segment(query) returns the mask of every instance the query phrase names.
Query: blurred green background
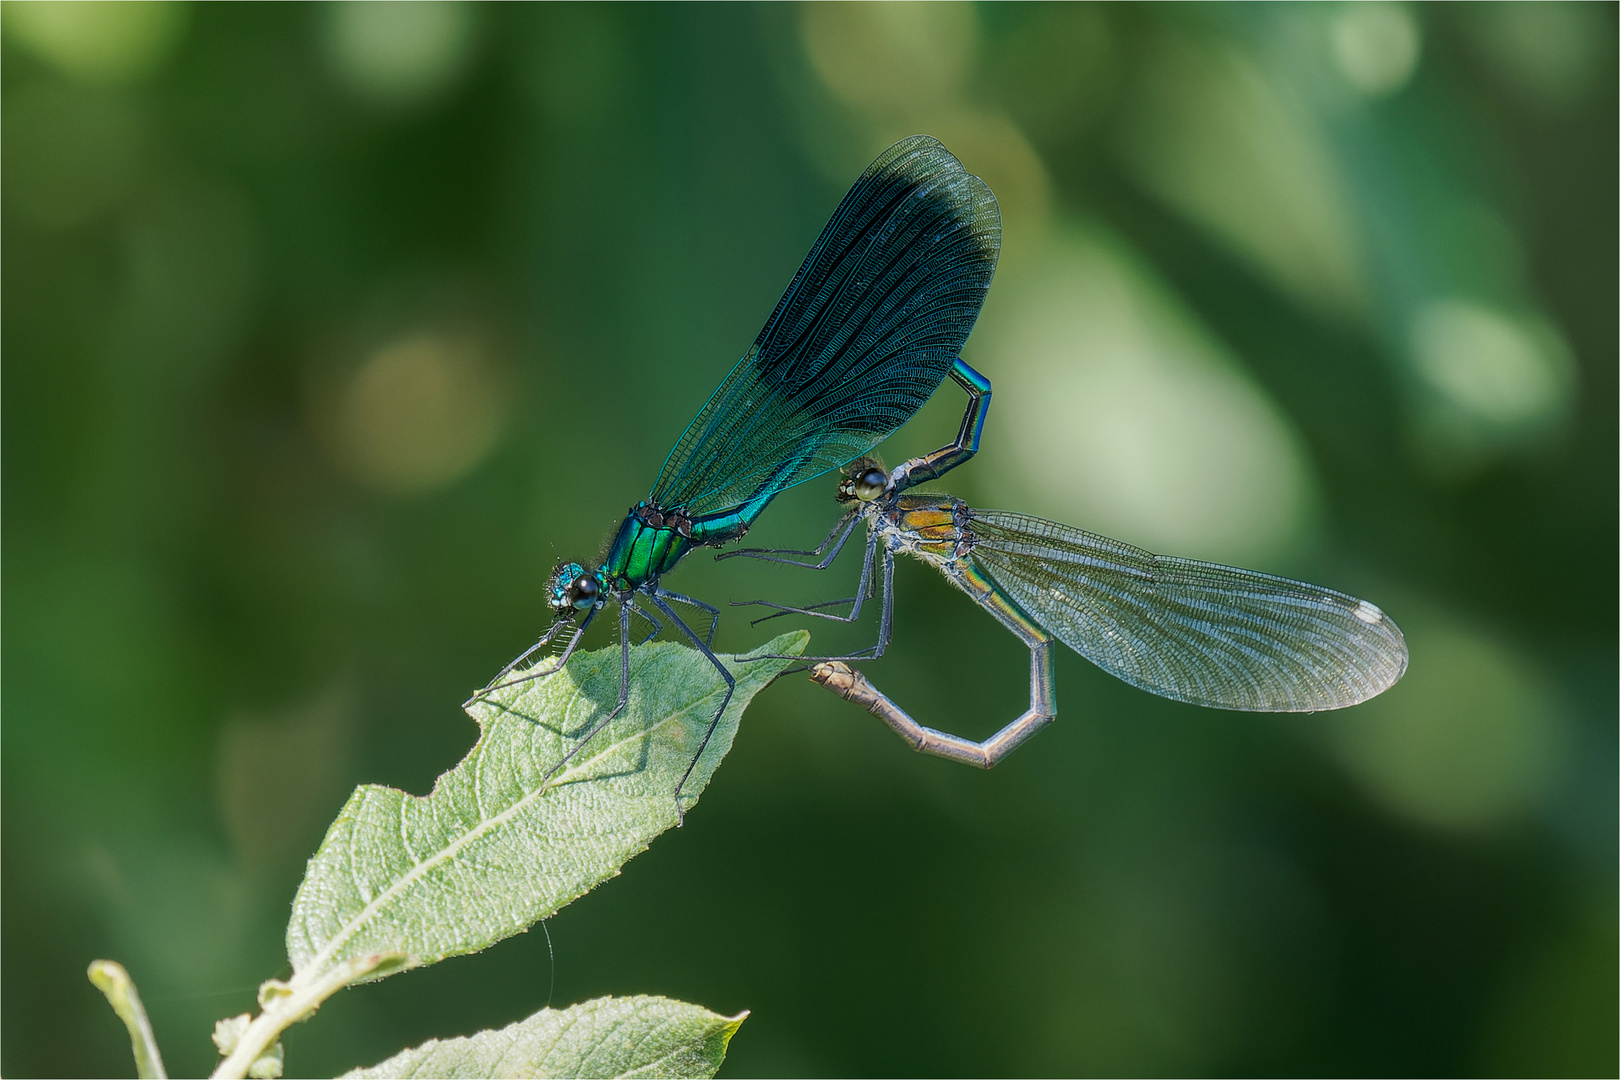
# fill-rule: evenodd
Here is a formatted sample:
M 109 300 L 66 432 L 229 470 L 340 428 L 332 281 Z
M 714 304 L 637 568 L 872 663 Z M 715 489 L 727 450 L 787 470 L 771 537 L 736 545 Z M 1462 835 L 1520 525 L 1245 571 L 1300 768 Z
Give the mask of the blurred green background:
M 556 557 L 590 559 L 763 321 L 842 192 L 879 148 L 913 131 L 935 134 L 998 193 L 1006 226 L 1001 269 L 966 355 L 996 386 L 983 454 L 942 485 L 978 505 L 1037 513 L 1163 551 L 1289 573 L 1374 599 L 1408 632 L 1411 673 L 1382 699 L 1341 714 L 1272 717 L 1204 711 L 1137 693 L 1062 652 L 1059 723 L 988 775 L 916 755 L 868 716 L 794 676 L 756 700 L 729 760 L 687 824 L 547 926 L 488 952 L 343 993 L 287 1039 L 291 1075 L 329 1075 L 434 1036 L 458 1035 L 603 993 L 659 992 L 750 1017 L 732 1046 L 728 1075 L 1117 1074 L 1612 1075 L 1616 1072 L 1616 9 L 1613 4 L 1145 6 L 117 5 L 5 3 L 3 29 L 4 510 L 3 1003 L 0 1069 L 9 1075 L 128 1075 L 128 1039 L 83 972 L 100 955 L 130 967 L 176 1075 L 212 1068 L 211 1021 L 250 1008 L 258 981 L 287 971 L 280 936 L 303 864 L 353 784 L 378 781 L 423 793 L 475 738 L 457 704 L 546 625 L 542 587 Z M 1027 669 L 1020 646 L 922 565 L 901 564 L 895 649 L 867 673 L 925 723 L 983 736 L 1023 709 Z M 856 561 L 820 575 L 696 556 L 669 583 L 707 600 L 846 596 Z M 749 541 L 813 544 L 837 516 L 829 477 L 780 498 Z M 962 408 L 952 386 L 883 448 L 890 463 L 944 441 Z M 821 650 L 869 642 L 870 624 L 812 628 Z M 768 631 L 731 612 L 718 643 L 750 648 Z

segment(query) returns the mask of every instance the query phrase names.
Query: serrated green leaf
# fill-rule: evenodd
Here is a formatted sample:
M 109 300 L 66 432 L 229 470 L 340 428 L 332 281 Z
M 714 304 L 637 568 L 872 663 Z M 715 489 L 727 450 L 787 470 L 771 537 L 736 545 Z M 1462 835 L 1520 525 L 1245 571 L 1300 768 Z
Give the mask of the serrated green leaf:
M 748 1014 L 727 1018 L 697 1006 L 662 997 L 638 996 L 625 998 L 603 997 L 561 1010 L 546 1009 L 499 1030 L 484 1031 L 469 1037 L 432 1041 L 403 1052 L 371 1068 L 351 1071 L 342 1078 L 644 1077 L 711 1078 L 722 1064 L 729 1041 Z
M 381 974 L 476 951 L 526 929 L 611 876 L 677 820 L 673 794 L 719 702 L 725 684 L 703 655 L 681 645 L 657 643 L 632 649 L 630 696 L 625 709 L 553 778 L 541 779 L 618 700 L 619 649 L 576 655 L 561 673 L 501 691 L 467 709 L 482 730 L 474 749 L 423 798 L 374 784 L 358 787 L 326 835 L 295 898 L 286 940 L 295 988 L 314 983 L 355 958 L 388 952 L 404 957 Z M 733 699 L 682 793 L 683 808 L 694 803 L 731 745 L 742 709 L 792 660 L 742 661 L 722 656 L 737 681 Z M 761 646 L 760 653 L 801 653 L 809 636 L 800 630 Z

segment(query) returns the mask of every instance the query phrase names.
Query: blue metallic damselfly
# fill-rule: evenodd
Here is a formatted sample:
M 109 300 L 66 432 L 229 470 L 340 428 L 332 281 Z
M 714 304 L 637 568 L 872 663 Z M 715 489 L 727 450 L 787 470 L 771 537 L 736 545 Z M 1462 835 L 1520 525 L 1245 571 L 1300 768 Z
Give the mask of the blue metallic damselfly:
M 918 463 L 918 471 L 936 477 L 975 453 L 989 402 L 989 382 L 959 359 L 994 273 L 1000 242 L 1000 214 L 991 190 L 934 139 L 916 135 L 890 147 L 865 170 L 840 203 L 754 343 L 686 429 L 668 456 L 650 496 L 631 508 L 595 569 L 571 561 L 556 567 L 548 596 L 556 620 L 537 642 L 498 674 L 475 698 L 561 670 L 608 599 L 620 605 L 621 683 L 617 706 L 594 723 L 548 778 L 623 709 L 629 694 L 630 613 L 643 615 L 658 634 L 664 624 L 642 601 L 669 620 L 717 669 L 728 687 L 686 774 L 690 775 L 730 699 L 734 679 L 710 650 L 718 609 L 663 587 L 662 580 L 692 548 L 739 540 L 777 493 L 858 459 L 911 417 L 949 375 L 969 393 L 969 402 L 957 440 Z M 700 609 L 711 616 L 707 634 L 699 635 L 674 612 L 671 601 Z M 569 630 L 560 655 L 525 670 L 519 668 Z

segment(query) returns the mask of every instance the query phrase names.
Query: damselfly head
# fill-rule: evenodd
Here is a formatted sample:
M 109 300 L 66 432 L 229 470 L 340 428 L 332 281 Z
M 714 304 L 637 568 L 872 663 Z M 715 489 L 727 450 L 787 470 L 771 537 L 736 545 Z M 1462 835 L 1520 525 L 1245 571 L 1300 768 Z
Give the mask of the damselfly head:
M 889 477 L 878 460 L 868 457 L 860 460 L 847 468 L 845 477 L 840 483 L 837 494 L 838 502 L 862 501 L 869 502 L 882 496 L 888 485 Z
M 566 615 L 573 611 L 585 611 L 597 605 L 600 601 L 601 588 L 596 576 L 577 563 L 560 564 L 554 571 L 550 581 L 549 603 L 558 616 Z

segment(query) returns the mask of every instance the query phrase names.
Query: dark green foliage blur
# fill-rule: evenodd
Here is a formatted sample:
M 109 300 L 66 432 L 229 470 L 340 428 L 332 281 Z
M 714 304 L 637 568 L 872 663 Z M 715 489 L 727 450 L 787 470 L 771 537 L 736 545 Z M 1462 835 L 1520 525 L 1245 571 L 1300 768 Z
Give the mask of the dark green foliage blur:
M 1058 723 L 989 774 L 914 755 L 870 717 L 794 675 L 762 694 L 688 824 L 537 931 L 484 953 L 345 992 L 286 1038 L 292 1075 L 329 1075 L 436 1036 L 461 1035 L 601 994 L 661 993 L 749 1018 L 732 1045 L 727 1075 L 1614 1075 L 1616 1068 L 1616 10 L 1614 5 L 880 6 L 4 5 L 3 32 L 4 863 L 0 1070 L 9 1075 L 129 1075 L 129 1040 L 83 973 L 96 956 L 130 968 L 175 1076 L 212 1069 L 211 1022 L 250 1009 L 258 982 L 287 972 L 280 938 L 303 864 L 353 784 L 379 781 L 422 794 L 475 738 L 457 704 L 544 628 L 544 579 L 556 558 L 589 560 L 758 328 L 846 186 L 884 144 L 917 130 L 936 135 L 997 191 L 1006 223 L 1002 267 L 966 356 L 996 384 L 982 455 L 940 485 L 980 505 L 1034 512 L 1161 550 L 1297 575 L 1373 599 L 1407 630 L 1412 669 L 1384 698 L 1341 714 L 1273 717 L 1197 710 L 1137 693 L 1062 652 Z M 1018 644 L 920 564 L 900 566 L 895 648 L 863 670 L 922 722 L 980 737 L 1023 709 L 1027 667 Z M 820 575 L 696 555 L 668 583 L 712 602 L 847 596 L 855 560 Z M 810 547 L 836 519 L 829 476 L 773 504 L 749 542 Z M 962 406 L 952 385 L 883 450 L 891 463 L 945 441 Z M 727 608 L 718 645 L 744 649 L 789 626 Z M 868 644 L 870 623 L 813 626 L 812 650 Z

